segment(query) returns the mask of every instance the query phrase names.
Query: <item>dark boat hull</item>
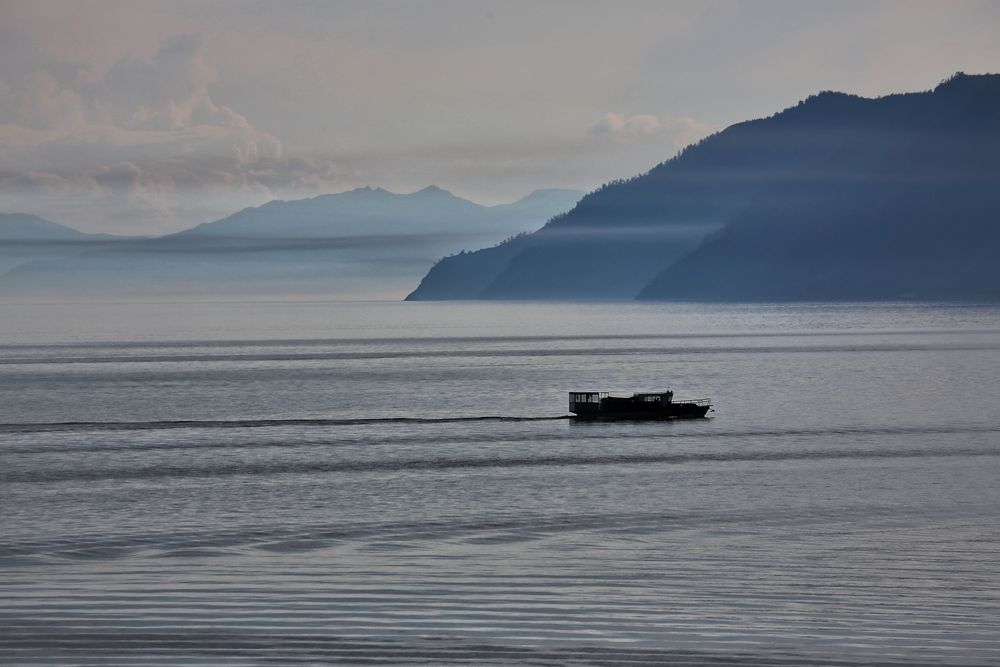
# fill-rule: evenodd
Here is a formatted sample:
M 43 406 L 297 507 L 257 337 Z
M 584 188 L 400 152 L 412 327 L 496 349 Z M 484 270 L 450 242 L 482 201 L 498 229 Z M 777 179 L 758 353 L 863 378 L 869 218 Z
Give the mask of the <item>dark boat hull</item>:
M 692 403 L 670 403 L 654 409 L 639 405 L 635 406 L 627 405 L 609 407 L 599 410 L 578 413 L 573 416 L 574 419 L 584 421 L 659 420 L 688 419 L 704 418 L 711 409 L 711 405 L 700 405 Z

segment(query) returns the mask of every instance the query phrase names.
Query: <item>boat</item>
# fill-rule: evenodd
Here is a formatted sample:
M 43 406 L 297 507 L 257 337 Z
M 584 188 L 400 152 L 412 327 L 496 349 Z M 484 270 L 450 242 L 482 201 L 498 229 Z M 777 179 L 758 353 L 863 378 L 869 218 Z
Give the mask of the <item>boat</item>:
M 658 420 L 696 418 L 704 418 L 712 408 L 710 399 L 696 399 L 674 400 L 672 391 L 645 393 L 635 393 L 629 397 L 612 396 L 607 392 L 569 392 L 569 410 L 577 420 Z

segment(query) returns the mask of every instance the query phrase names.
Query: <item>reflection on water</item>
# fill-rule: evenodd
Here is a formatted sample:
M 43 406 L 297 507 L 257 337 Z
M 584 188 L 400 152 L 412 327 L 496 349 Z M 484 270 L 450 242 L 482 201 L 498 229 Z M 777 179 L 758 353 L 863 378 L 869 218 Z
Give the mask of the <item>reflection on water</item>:
M 9 664 L 505 663 L 510 664 L 1000 664 L 997 558 L 1000 554 L 1000 308 L 942 306 L 587 306 L 383 304 L 367 305 L 255 304 L 258 320 L 240 303 L 205 318 L 164 324 L 157 340 L 133 319 L 151 313 L 144 305 L 113 306 L 75 329 L 76 308 L 10 327 L 0 343 L 0 663 Z M 565 419 L 565 391 L 582 388 L 641 390 L 669 387 L 682 394 L 712 395 L 718 409 L 712 419 L 685 422 L 578 424 Z M 76 343 L 58 330 L 87 333 Z

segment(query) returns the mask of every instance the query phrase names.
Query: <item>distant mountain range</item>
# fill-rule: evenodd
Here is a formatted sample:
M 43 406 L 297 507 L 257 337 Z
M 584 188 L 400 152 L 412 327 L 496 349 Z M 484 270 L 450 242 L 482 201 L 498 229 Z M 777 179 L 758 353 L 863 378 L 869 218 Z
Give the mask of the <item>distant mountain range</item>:
M 571 211 L 555 218 L 538 231 L 486 249 L 449 256 L 437 263 L 407 299 L 602 299 L 735 300 L 1000 299 L 1000 75 L 957 75 L 928 92 L 892 95 L 874 99 L 833 92 L 821 93 L 770 117 L 736 124 L 690 147 L 645 174 L 609 184 L 583 198 Z
M 74 229 L 33 215 L 20 213 L 8 214 L 0 214 L 0 276 L 19 265 L 36 260 L 61 258 L 99 249 L 114 247 L 121 244 L 134 242 L 141 237 L 129 237 L 104 234 L 85 234 Z
M 24 256 L 0 277 L 0 294 L 101 294 L 106 295 L 190 292 L 311 293 L 355 298 L 401 296 L 440 255 L 491 243 L 538 227 L 555 214 L 570 209 L 583 193 L 570 190 L 539 190 L 514 203 L 484 207 L 433 186 L 411 194 L 395 194 L 379 188 L 360 188 L 347 192 L 294 201 L 274 201 L 171 235 L 122 243 L 118 239 L 90 236 L 30 215 L 0 217 L 0 249 L 18 244 L 38 248 L 61 247 L 58 253 Z M 83 242 L 104 242 L 91 248 Z
M 69 227 L 33 215 L 20 213 L 8 214 L 0 213 L 0 242 L 32 242 L 55 241 L 78 241 L 90 238 L 90 236 Z

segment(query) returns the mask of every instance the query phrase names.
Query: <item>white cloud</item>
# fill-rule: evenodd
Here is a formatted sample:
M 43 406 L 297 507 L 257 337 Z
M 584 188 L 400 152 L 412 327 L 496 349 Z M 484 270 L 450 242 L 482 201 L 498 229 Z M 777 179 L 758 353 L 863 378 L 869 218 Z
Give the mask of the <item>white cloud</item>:
M 602 120 L 591 127 L 591 133 L 597 137 L 609 138 L 615 141 L 626 143 L 657 140 L 664 141 L 676 150 L 702 138 L 712 131 L 712 127 L 689 117 L 675 118 L 660 117 L 648 114 L 639 114 L 628 116 L 620 113 L 610 112 Z
M 621 138 L 633 139 L 639 136 L 653 134 L 663 126 L 660 119 L 653 115 L 641 114 L 627 117 L 623 114 L 608 112 L 604 119 L 592 127 L 592 132 L 599 135 L 609 134 Z
M 115 62 L 102 77 L 88 81 L 80 76 L 68 82 L 41 67 L 17 82 L 0 84 L 0 210 L 22 209 L 52 215 L 71 224 L 106 230 L 155 233 L 197 222 L 228 211 L 228 207 L 257 203 L 279 196 L 316 194 L 355 185 L 355 180 L 332 160 L 305 156 L 286 156 L 280 139 L 256 128 L 245 115 L 213 101 L 208 91 L 217 74 L 205 62 L 201 37 L 185 34 L 168 39 L 149 61 L 128 56 Z

